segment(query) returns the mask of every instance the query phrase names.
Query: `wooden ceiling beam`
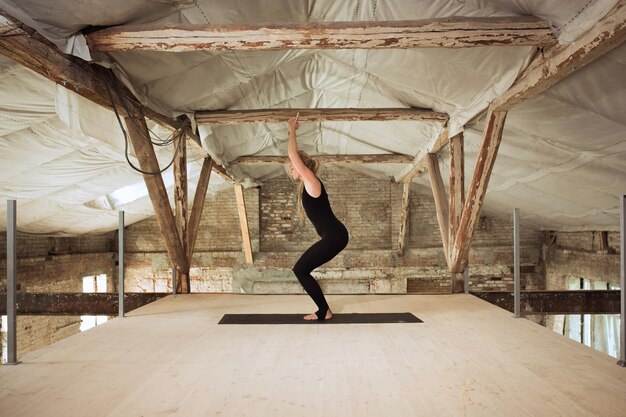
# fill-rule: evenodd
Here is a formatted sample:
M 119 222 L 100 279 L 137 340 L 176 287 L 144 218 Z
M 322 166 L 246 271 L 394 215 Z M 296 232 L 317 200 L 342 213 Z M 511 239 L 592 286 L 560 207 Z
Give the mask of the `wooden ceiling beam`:
M 312 157 L 325 164 L 352 163 L 390 163 L 407 164 L 413 162 L 413 157 L 401 154 L 361 154 L 357 155 L 311 155 Z M 284 156 L 265 156 L 255 155 L 253 156 L 242 156 L 230 162 L 230 165 L 244 165 L 267 164 L 282 164 L 288 162 L 288 157 Z
M 231 50 L 335 49 L 422 48 L 456 48 L 479 47 L 488 45 L 503 46 L 542 46 L 556 43 L 548 21 L 532 16 L 510 17 L 452 17 L 397 21 L 273 23 L 258 24 L 192 25 L 186 24 L 166 25 L 118 26 L 86 33 L 87 43 L 92 52 L 106 52 L 143 50 L 177 52 L 204 50 L 220 51 Z
M 197 124 L 220 125 L 233 125 L 247 123 L 282 123 L 299 113 L 299 122 L 349 121 L 397 121 L 401 120 L 428 121 L 446 123 L 449 118 L 447 114 L 421 108 L 345 108 L 288 108 L 286 109 L 262 109 L 207 111 L 196 111 L 195 116 Z

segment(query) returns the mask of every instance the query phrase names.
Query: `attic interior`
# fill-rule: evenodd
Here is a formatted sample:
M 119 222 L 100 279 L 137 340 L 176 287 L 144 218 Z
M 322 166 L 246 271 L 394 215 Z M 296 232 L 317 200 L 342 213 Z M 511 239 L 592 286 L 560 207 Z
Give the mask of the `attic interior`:
M 0 0 L 0 251 L 3 363 L 10 362 L 8 306 L 15 286 L 17 363 L 0 367 L 0 408 L 12 415 L 121 415 L 365 415 L 622 416 L 626 413 L 624 358 L 624 219 L 626 171 L 626 0 L 523 0 L 407 1 L 244 1 L 204 0 L 111 2 L 84 1 Z M 411 312 L 424 323 L 218 326 L 223 314 L 309 313 L 315 307 L 291 270 L 300 256 L 318 237 L 311 223 L 297 213 L 297 184 L 287 176 L 288 118 L 299 112 L 298 147 L 321 160 L 321 177 L 335 213 L 349 231 L 350 243 L 337 257 L 314 272 L 335 314 Z M 520 280 L 522 318 L 513 317 L 515 276 Z M 519 265 L 514 244 L 514 209 L 519 209 Z M 118 317 L 120 286 L 124 293 L 125 317 Z

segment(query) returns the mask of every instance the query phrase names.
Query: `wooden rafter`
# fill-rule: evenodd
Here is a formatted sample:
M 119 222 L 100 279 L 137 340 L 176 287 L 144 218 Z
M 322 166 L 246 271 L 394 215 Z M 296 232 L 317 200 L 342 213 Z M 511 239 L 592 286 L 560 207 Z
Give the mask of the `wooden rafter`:
M 183 252 L 187 260 L 187 265 L 190 266 L 190 261 L 188 255 L 188 192 L 187 169 L 187 157 L 185 136 L 181 135 L 178 139 L 179 143 L 175 144 L 177 150 L 174 159 L 174 199 L 176 227 Z M 189 275 L 189 269 L 185 270 L 178 269 L 176 282 L 177 288 L 177 293 L 189 293 L 190 288 Z
M 234 184 L 235 193 L 238 212 L 240 221 L 243 245 L 244 252 L 246 263 L 251 264 L 253 263 L 252 249 L 251 244 L 245 202 L 243 192 L 243 186 L 240 184 Z
M 452 246 L 459 226 L 465 198 L 464 173 L 464 152 L 463 133 L 459 133 L 450 139 L 450 160 L 449 203 L 449 219 L 448 242 L 450 248 Z
M 446 194 L 445 188 L 440 171 L 437 155 L 433 153 L 429 153 L 427 158 L 430 177 L 431 186 L 435 204 L 436 212 L 444 254 L 447 263 L 449 263 L 448 248 L 448 200 Z
M 397 252 L 398 256 L 403 256 L 406 244 L 408 239 L 410 200 L 410 183 L 408 182 L 403 184 L 403 192 L 400 221 L 400 227 L 398 244 L 398 248 Z
M 555 39 L 550 29 L 549 22 L 532 16 L 514 17 L 453 17 L 408 21 L 351 22 L 323 22 L 250 24 L 208 25 L 162 25 L 113 27 L 86 34 L 88 46 L 92 52 L 104 52 L 140 50 L 179 52 L 201 50 L 268 50 L 291 49 L 414 48 L 461 48 L 491 45 L 501 46 L 546 45 L 555 43 Z
M 210 157 L 204 159 L 200 175 L 198 181 L 190 215 L 188 225 L 188 250 L 187 254 L 189 263 L 191 265 L 201 218 L 212 169 L 213 161 Z
M 8 20 L 12 24 L 0 27 L 0 53 L 10 59 L 54 82 L 108 109 L 114 108 L 107 87 L 107 82 L 111 77 L 109 71 L 97 65 L 91 65 L 81 59 L 61 53 L 56 46 L 29 27 L 0 11 L 0 15 Z M 172 129 L 178 129 L 180 125 L 179 121 L 160 114 L 140 104 L 128 89 L 120 85 L 124 101 L 133 102 L 135 106 L 141 106 L 143 115 L 165 127 Z M 196 154 L 204 156 L 208 155 L 201 146 L 199 138 L 188 129 L 187 134 L 192 139 L 188 142 Z M 222 167 L 214 164 L 214 170 L 229 181 L 234 181 L 233 177 Z M 120 105 L 118 109 L 123 116 L 127 116 Z
M 311 155 L 320 162 L 325 164 L 348 163 L 392 163 L 407 164 L 413 162 L 413 157 L 401 154 L 363 154 L 359 155 Z M 284 156 L 262 156 L 256 155 L 254 156 L 242 156 L 230 162 L 231 165 L 243 165 L 266 164 L 280 164 L 288 162 L 288 157 Z
M 455 272 L 463 272 L 467 264 L 467 260 L 471 243 L 480 214 L 489 181 L 502 137 L 502 133 L 507 112 L 495 112 L 490 109 L 487 115 L 487 122 L 484 133 L 482 145 L 479 151 L 472 179 L 469 188 L 458 228 L 450 254 L 450 271 Z
M 162 175 L 152 175 L 160 171 L 160 167 L 152 143 L 148 140 L 149 132 L 140 107 L 136 108 L 137 115 L 135 119 L 129 117 L 125 118 L 128 133 L 140 165 L 141 170 L 148 173 L 143 175 L 145 182 L 165 244 L 170 259 L 176 268 L 182 271 L 189 271 L 189 264 L 178 233 L 175 219 L 168 198 Z
M 196 122 L 200 124 L 219 125 L 230 125 L 248 123 L 278 123 L 287 122 L 289 118 L 295 116 L 298 112 L 300 122 L 343 121 L 382 121 L 401 120 L 432 121 L 446 123 L 449 115 L 428 109 L 416 108 L 349 108 L 345 109 L 335 108 L 290 108 L 288 109 L 263 109 L 208 111 L 199 111 L 195 113 Z

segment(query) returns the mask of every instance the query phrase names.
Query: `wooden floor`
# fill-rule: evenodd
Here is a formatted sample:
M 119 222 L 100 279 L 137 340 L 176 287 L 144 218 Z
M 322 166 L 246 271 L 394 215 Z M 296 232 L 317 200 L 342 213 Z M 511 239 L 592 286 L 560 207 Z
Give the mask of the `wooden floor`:
M 20 365 L 0 367 L 0 414 L 7 417 L 132 416 L 360 416 L 508 416 L 626 416 L 626 369 L 618 367 L 615 360 L 524 319 L 515 319 L 509 313 L 469 295 L 428 296 L 396 295 L 329 296 L 334 312 L 412 312 L 425 323 L 408 324 L 216 325 L 224 313 L 300 313 L 314 309 L 306 295 L 172 295 L 131 313 L 124 319 L 115 319 L 93 329 L 22 357 Z

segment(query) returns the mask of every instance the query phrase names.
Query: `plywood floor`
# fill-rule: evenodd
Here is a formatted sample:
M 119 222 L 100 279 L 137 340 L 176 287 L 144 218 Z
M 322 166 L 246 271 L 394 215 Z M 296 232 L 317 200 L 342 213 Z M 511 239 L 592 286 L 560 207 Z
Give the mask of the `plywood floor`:
M 124 319 L 117 319 L 22 357 L 20 366 L 0 366 L 0 414 L 7 417 L 132 416 L 391 416 L 535 416 L 626 416 L 626 370 L 615 365 L 616 360 L 569 340 L 527 320 L 513 318 L 511 314 L 469 295 L 429 296 L 395 295 L 329 296 L 334 312 L 411 312 L 425 321 L 421 324 L 336 324 L 232 326 L 216 325 L 224 313 L 306 313 L 314 307 L 305 295 L 268 296 L 209 294 L 171 296 L 137 310 Z

